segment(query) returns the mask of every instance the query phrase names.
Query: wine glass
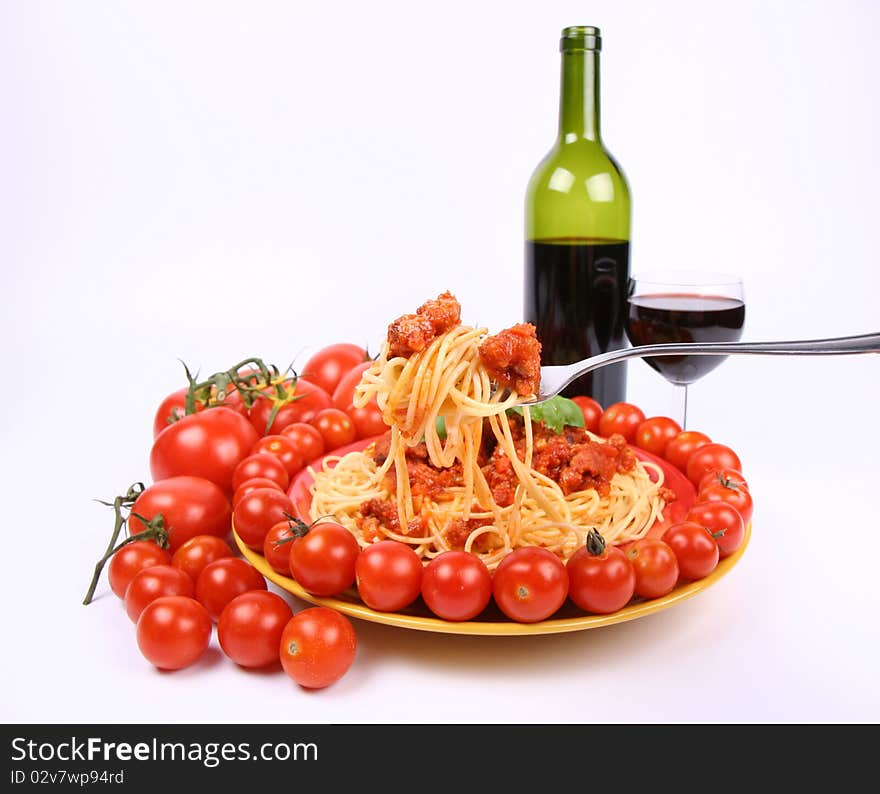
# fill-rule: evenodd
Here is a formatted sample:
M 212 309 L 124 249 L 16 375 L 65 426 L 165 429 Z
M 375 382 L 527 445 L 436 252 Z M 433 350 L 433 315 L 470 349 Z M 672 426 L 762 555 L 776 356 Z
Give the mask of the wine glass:
M 740 340 L 745 318 L 745 306 L 742 280 L 737 275 L 669 270 L 635 276 L 630 279 L 628 287 L 626 329 L 628 338 L 634 346 L 661 343 L 704 342 L 731 342 Z M 682 398 L 681 427 L 686 428 L 688 385 L 718 366 L 727 356 L 685 355 L 643 358 L 645 362 L 672 383 L 681 387 Z

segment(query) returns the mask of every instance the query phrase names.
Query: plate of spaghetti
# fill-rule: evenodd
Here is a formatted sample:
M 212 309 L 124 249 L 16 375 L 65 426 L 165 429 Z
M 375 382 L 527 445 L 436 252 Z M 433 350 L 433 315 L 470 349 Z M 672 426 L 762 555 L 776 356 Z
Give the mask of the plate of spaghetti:
M 649 535 L 659 535 L 683 517 L 696 498 L 693 485 L 672 465 L 627 443 L 620 435 L 603 439 L 564 417 L 556 418 L 517 403 L 538 391 L 540 375 L 540 345 L 532 325 L 520 324 L 491 336 L 486 329 L 461 324 L 459 303 L 446 293 L 392 323 L 380 355 L 365 372 L 353 398 L 356 408 L 375 400 L 389 429 L 384 435 L 356 443 L 317 460 L 294 480 L 289 492 L 300 519 L 308 523 L 330 515 L 353 534 L 361 548 L 388 539 L 409 545 L 425 564 L 448 550 L 465 551 L 479 558 L 492 572 L 509 553 L 524 546 L 540 546 L 565 561 L 584 544 L 591 529 L 600 533 L 608 544 L 624 546 Z M 661 610 L 708 587 L 734 566 L 748 543 L 748 533 L 740 548 L 703 579 L 679 585 L 665 597 L 633 602 L 609 615 L 587 614 L 567 601 L 551 618 L 526 625 L 509 620 L 492 604 L 473 620 L 452 623 L 433 616 L 421 599 L 399 613 L 376 612 L 361 602 L 354 587 L 332 598 L 313 597 L 293 580 L 274 571 L 261 556 L 236 539 L 246 557 L 272 581 L 300 597 L 360 618 L 413 629 L 464 634 L 511 635 L 575 631 L 632 619 Z

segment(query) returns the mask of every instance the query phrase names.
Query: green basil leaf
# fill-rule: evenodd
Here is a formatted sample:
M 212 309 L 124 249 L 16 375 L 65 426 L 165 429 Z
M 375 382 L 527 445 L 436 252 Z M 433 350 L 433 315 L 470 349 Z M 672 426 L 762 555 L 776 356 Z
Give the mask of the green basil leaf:
M 437 416 L 435 422 L 435 426 L 438 437 L 442 440 L 446 440 L 446 428 L 445 417 L 441 416 Z
M 530 407 L 530 415 L 533 422 L 543 422 L 546 427 L 557 434 L 561 434 L 566 426 L 579 427 L 584 427 L 584 416 L 578 405 L 571 400 L 560 396 L 556 396 L 544 402 Z M 523 407 L 517 406 L 509 410 L 523 416 Z

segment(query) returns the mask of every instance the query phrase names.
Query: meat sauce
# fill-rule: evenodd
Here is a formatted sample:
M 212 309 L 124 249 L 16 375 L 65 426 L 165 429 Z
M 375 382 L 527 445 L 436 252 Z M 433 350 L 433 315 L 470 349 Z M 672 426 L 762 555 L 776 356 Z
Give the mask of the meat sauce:
M 529 323 L 523 323 L 514 326 L 484 340 L 479 349 L 480 358 L 491 378 L 498 384 L 512 389 L 520 395 L 538 394 L 540 383 L 540 359 L 541 345 L 536 336 L 535 326 Z
M 437 300 L 429 300 L 416 310 L 416 314 L 405 314 L 389 325 L 387 338 L 389 345 L 389 355 L 393 357 L 408 357 L 427 348 L 436 337 L 460 324 L 460 305 L 455 297 L 447 291 L 438 296 Z

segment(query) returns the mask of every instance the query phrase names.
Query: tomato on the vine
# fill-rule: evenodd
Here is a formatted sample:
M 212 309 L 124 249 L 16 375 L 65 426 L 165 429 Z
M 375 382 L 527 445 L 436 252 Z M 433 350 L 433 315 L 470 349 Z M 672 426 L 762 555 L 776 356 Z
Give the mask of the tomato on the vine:
M 362 347 L 348 343 L 340 343 L 324 347 L 312 356 L 303 368 L 302 375 L 323 389 L 329 394 L 333 394 L 341 379 L 356 366 L 368 360 L 366 352 Z
M 290 576 L 290 551 L 292 544 L 296 543 L 299 536 L 292 527 L 290 521 L 285 520 L 272 526 L 266 535 L 263 546 L 263 554 L 266 561 L 275 571 L 286 576 Z
M 126 589 L 136 574 L 143 569 L 158 565 L 169 565 L 173 562 L 171 554 L 151 540 L 144 540 L 130 543 L 122 547 L 111 557 L 108 568 L 108 580 L 112 591 L 120 598 L 124 598 Z
M 719 483 L 702 488 L 697 494 L 697 504 L 708 502 L 724 502 L 734 507 L 740 515 L 745 523 L 749 522 L 753 514 L 753 501 L 749 491 L 744 488 Z
M 203 569 L 209 564 L 218 559 L 232 556 L 232 550 L 225 540 L 212 535 L 198 535 L 188 540 L 178 548 L 172 557 L 171 564 L 175 567 L 185 572 L 195 582 Z
M 209 644 L 212 630 L 211 618 L 203 605 L 194 599 L 184 596 L 164 596 L 155 600 L 145 608 L 138 619 L 136 634 L 138 646 L 145 658 L 158 668 L 168 670 L 181 669 L 193 663 L 203 655 Z
M 294 441 L 290 438 L 280 434 L 264 436 L 257 441 L 252 451 L 253 454 L 268 454 L 277 458 L 284 466 L 290 479 L 304 466 L 302 456 Z
M 635 571 L 635 593 L 646 598 L 656 598 L 667 594 L 674 588 L 679 576 L 678 562 L 672 549 L 664 541 L 654 538 L 644 538 L 635 542 L 626 553 Z
M 167 596 L 194 596 L 194 584 L 192 578 L 179 568 L 168 565 L 159 565 L 141 570 L 133 577 L 126 590 L 124 600 L 126 612 L 131 620 L 136 623 L 139 617 L 148 604 L 160 597 Z
M 155 440 L 150 455 L 150 468 L 154 480 L 158 481 L 181 475 L 192 475 L 212 481 L 225 491 L 231 493 L 233 472 L 240 461 L 248 456 L 258 437 L 255 430 L 246 418 L 231 409 L 219 407 L 184 417 L 161 433 Z
M 420 594 L 423 571 L 421 560 L 413 549 L 407 544 L 392 540 L 383 540 L 365 547 L 358 555 L 355 566 L 357 586 L 360 597 L 370 608 L 380 611 L 395 612 L 411 604 Z
M 241 558 L 231 557 L 216 560 L 205 567 L 199 576 L 195 586 L 196 598 L 205 608 L 212 619 L 217 620 L 223 609 L 232 599 L 244 592 L 267 589 L 266 581 L 260 572 L 249 563 Z
M 703 578 L 714 570 L 719 560 L 719 550 L 715 541 L 705 527 L 692 521 L 685 521 L 673 525 L 663 533 L 662 539 L 673 551 L 677 560 L 680 574 L 684 579 L 694 580 Z
M 494 601 L 507 617 L 517 622 L 532 623 L 546 619 L 558 610 L 568 596 L 569 580 L 565 565 L 552 552 L 537 546 L 525 546 L 516 549 L 503 558 L 492 577 Z
M 153 427 L 153 438 L 163 431 L 186 415 L 185 403 L 189 388 L 185 387 L 167 396 L 162 402 L 155 413 Z M 237 389 L 230 392 L 222 403 L 222 407 L 226 407 L 246 416 L 247 408 L 241 396 Z M 196 413 L 205 410 L 204 403 L 196 402 Z
M 613 434 L 621 434 L 628 442 L 633 443 L 639 425 L 645 421 L 645 415 L 637 406 L 624 402 L 619 402 L 611 405 L 601 415 L 599 421 L 599 434 L 607 439 Z
M 259 436 L 278 434 L 291 423 L 308 421 L 319 411 L 332 405 L 331 397 L 320 387 L 303 377 L 289 379 L 280 384 L 285 396 L 279 396 L 275 387 L 269 387 L 256 398 L 249 412 L 250 421 Z M 276 406 L 278 410 L 270 427 L 269 419 Z
M 726 468 L 741 471 L 742 467 L 741 461 L 734 451 L 726 445 L 715 443 L 710 443 L 701 446 L 690 455 L 687 462 L 686 473 L 689 480 L 693 483 L 695 487 L 699 485 L 705 475 L 714 471 Z
M 442 553 L 433 559 L 424 569 L 422 583 L 422 596 L 429 609 L 440 618 L 451 621 L 461 621 L 470 620 L 484 610 L 492 596 L 492 577 L 485 565 L 480 559 L 469 553 L 462 551 L 453 550 Z
M 345 412 L 335 408 L 326 408 L 317 413 L 310 421 L 312 425 L 318 429 L 328 450 L 334 450 L 352 443 L 356 440 L 357 433 L 353 421 Z
M 594 398 L 579 395 L 571 398 L 579 407 L 584 417 L 584 426 L 586 430 L 595 433 L 599 433 L 599 422 L 603 412 L 601 405 Z
M 324 454 L 325 448 L 323 437 L 317 428 L 305 422 L 296 422 L 289 425 L 282 430 L 281 435 L 290 439 L 293 443 L 305 466 Z
M 688 460 L 693 451 L 712 442 L 709 436 L 697 431 L 683 431 L 668 442 L 664 454 L 665 459 L 685 474 Z
M 279 658 L 279 648 L 282 634 L 293 613 L 286 601 L 277 594 L 263 590 L 254 590 L 238 595 L 226 605 L 219 616 L 217 628 L 219 644 L 226 655 L 235 663 L 245 668 L 263 668 L 277 662 Z
M 745 527 L 743 519 L 737 510 L 731 505 L 722 501 L 712 501 L 694 505 L 686 515 L 686 520 L 694 522 L 706 528 L 715 540 L 722 558 L 729 556 L 739 548 L 743 541 L 745 533 Z
M 638 426 L 634 440 L 635 445 L 659 457 L 663 456 L 670 441 L 683 431 L 675 421 L 668 417 L 659 416 L 647 419 Z
M 569 577 L 569 597 L 580 609 L 597 614 L 608 614 L 619 610 L 630 601 L 634 593 L 636 575 L 632 565 L 624 552 L 618 547 L 606 545 L 604 538 L 596 532 L 591 531 L 584 546 L 576 550 L 569 559 L 566 565 Z
M 223 537 L 229 532 L 231 525 L 231 509 L 229 501 L 221 487 L 210 480 L 194 476 L 176 476 L 160 480 L 147 488 L 135 499 L 128 521 L 129 532 L 134 534 L 144 531 L 145 527 L 140 517 L 151 521 L 161 514 L 164 521 L 164 527 L 168 534 L 169 549 L 171 554 L 192 537 L 205 534 Z M 212 409 L 206 414 L 226 409 Z
M 294 579 L 308 592 L 320 596 L 331 596 L 337 594 L 354 583 L 356 574 L 355 567 L 360 548 L 353 534 L 342 525 L 332 522 L 315 524 L 305 535 L 292 544 L 290 552 L 290 571 Z
M 244 543 L 254 549 L 262 549 L 266 535 L 272 526 L 284 520 L 294 512 L 292 502 L 286 493 L 268 488 L 255 490 L 243 496 L 234 509 L 233 520 L 235 531 Z
M 749 491 L 748 483 L 740 472 L 736 470 L 728 468 L 723 468 L 719 470 L 714 470 L 706 473 L 701 480 L 697 488 L 698 494 L 710 486 L 719 485 L 726 487 Z
M 357 642 L 355 633 L 350 621 L 338 612 L 324 607 L 313 607 L 301 611 L 288 622 L 283 631 L 280 644 L 280 659 L 283 669 L 295 682 L 306 688 L 323 688 L 340 679 L 350 668 L 356 656 Z
M 240 462 L 233 473 L 232 487 L 235 492 L 242 484 L 248 480 L 256 478 L 265 478 L 274 481 L 281 490 L 286 490 L 289 484 L 289 476 L 283 463 L 276 456 L 266 453 L 251 454 Z

